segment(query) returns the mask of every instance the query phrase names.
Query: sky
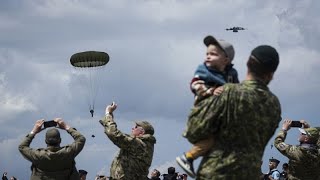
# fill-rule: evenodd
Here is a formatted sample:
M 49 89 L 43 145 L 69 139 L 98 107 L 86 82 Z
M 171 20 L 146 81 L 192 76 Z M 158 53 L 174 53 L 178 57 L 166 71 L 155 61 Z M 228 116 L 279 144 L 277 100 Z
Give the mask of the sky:
M 121 132 L 130 133 L 135 120 L 148 120 L 154 125 L 157 141 L 155 145 L 154 158 L 150 170 L 157 168 L 162 173 L 166 173 L 168 167 L 173 166 L 182 173 L 174 159 L 192 146 L 182 135 L 187 119 L 188 114 L 193 104 L 193 95 L 190 91 L 189 84 L 195 69 L 204 60 L 206 48 L 203 43 L 203 38 L 209 34 L 233 43 L 236 53 L 233 62 L 238 71 L 240 80 L 244 80 L 246 73 L 246 61 L 252 49 L 259 45 L 266 44 L 276 47 L 280 55 L 280 64 L 269 87 L 272 92 L 277 95 L 281 103 L 282 117 L 296 120 L 305 119 L 313 126 L 320 126 L 318 119 L 320 115 L 318 91 L 320 87 L 319 73 L 320 65 L 320 22 L 319 15 L 320 1 L 313 0 L 297 1 L 299 0 L 267 1 L 227 0 L 223 1 L 211 0 L 190 1 L 178 0 L 90 0 L 0 0 L 0 173 L 7 171 L 9 176 L 15 176 L 21 180 L 28 179 L 31 173 L 30 169 L 31 163 L 24 159 L 18 150 L 19 143 L 32 129 L 36 120 L 43 118 L 47 120 L 60 117 L 73 127 L 77 128 L 87 139 L 84 149 L 76 158 L 77 168 L 88 170 L 88 179 L 93 179 L 98 174 L 108 175 L 111 162 L 119 149 L 107 138 L 102 127 L 98 121 L 104 115 L 105 107 L 114 100 L 119 106 L 113 114 Z M 104 68 L 94 72 L 97 88 L 94 118 L 89 113 L 89 96 L 90 90 L 87 85 L 90 81 L 85 71 L 79 71 L 71 66 L 70 57 L 75 53 L 92 50 L 107 52 L 111 59 Z M 268 172 L 268 159 L 272 157 L 279 159 L 280 165 L 288 160 L 271 146 L 275 137 L 272 137 L 264 150 L 262 172 Z M 289 132 L 286 142 L 290 144 L 298 144 L 298 129 L 292 128 Z M 30 146 L 36 148 L 45 146 L 44 131 L 37 135 Z M 62 137 L 62 145 L 70 144 L 74 140 L 65 132 L 60 130 Z M 234 26 L 246 27 L 244 31 L 234 33 L 225 29 Z M 281 121 L 276 132 L 283 126 Z M 200 164 L 198 159 L 194 165 Z

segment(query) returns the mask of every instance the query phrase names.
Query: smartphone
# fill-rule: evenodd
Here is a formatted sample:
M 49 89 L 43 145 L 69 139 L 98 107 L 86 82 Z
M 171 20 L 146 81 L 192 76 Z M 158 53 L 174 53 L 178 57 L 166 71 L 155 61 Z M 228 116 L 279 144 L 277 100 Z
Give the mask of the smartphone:
M 45 121 L 44 124 L 44 128 L 52 127 L 56 127 L 57 125 L 57 123 L 53 120 L 49 120 L 51 121 Z
M 301 128 L 302 127 L 302 123 L 299 121 L 292 121 L 291 126 L 292 127 L 296 127 Z

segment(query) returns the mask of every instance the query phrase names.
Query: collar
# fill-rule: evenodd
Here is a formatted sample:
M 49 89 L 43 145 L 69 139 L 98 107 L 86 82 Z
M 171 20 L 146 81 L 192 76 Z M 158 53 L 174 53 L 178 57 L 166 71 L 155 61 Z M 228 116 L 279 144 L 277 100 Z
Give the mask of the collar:
M 304 148 L 310 149 L 311 148 L 315 148 L 316 146 L 314 144 L 302 143 L 299 145 Z
M 241 82 L 241 84 L 245 84 L 243 85 L 250 87 L 259 88 L 265 90 L 269 90 L 268 86 L 266 84 L 259 80 L 245 80 Z

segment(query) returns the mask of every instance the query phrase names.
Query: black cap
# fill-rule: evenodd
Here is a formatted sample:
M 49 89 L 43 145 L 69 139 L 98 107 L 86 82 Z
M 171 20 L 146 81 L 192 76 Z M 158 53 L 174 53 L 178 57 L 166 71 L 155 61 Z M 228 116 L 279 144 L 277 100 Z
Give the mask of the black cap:
M 84 170 L 79 170 L 79 174 L 82 175 L 88 174 L 88 172 Z
M 268 160 L 271 162 L 276 162 L 274 163 L 278 164 L 281 162 L 279 160 L 273 158 Z
M 271 72 L 275 72 L 278 66 L 279 62 L 279 55 L 275 48 L 272 47 L 268 45 L 261 45 L 252 50 L 251 55 L 253 56 L 262 64 Z

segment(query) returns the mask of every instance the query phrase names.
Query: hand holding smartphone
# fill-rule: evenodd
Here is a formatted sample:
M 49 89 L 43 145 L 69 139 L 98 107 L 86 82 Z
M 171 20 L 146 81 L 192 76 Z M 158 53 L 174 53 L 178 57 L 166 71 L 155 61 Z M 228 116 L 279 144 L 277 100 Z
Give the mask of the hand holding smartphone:
M 57 123 L 53 120 L 49 120 L 51 121 L 45 121 L 44 124 L 44 128 L 52 127 L 56 127 L 57 125 Z
M 304 125 L 299 121 L 292 121 L 291 123 L 291 127 L 295 127 L 300 128 Z

